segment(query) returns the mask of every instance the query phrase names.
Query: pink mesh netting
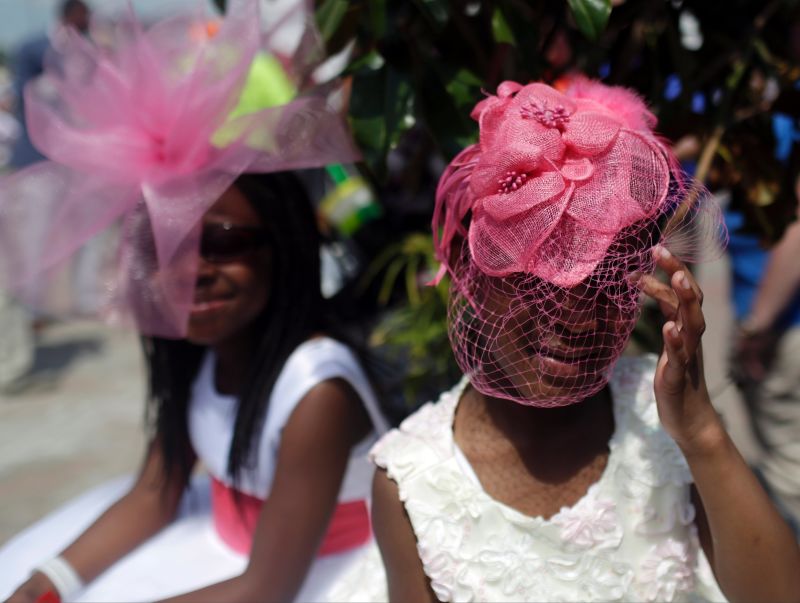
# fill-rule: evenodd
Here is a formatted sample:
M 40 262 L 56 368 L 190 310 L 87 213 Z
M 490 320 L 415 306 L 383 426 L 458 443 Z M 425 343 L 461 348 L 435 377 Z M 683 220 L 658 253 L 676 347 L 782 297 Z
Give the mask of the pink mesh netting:
M 450 164 L 439 182 L 433 225 L 435 252 L 451 279 L 449 334 L 458 365 L 482 394 L 551 408 L 576 402 L 602 390 L 639 317 L 640 275 L 654 272 L 653 247 L 662 243 L 687 262 L 720 250 L 725 236 L 720 213 L 712 198 L 681 175 L 669 150 L 653 133 L 655 118 L 634 93 L 580 78 L 563 94 L 544 84 L 502 83 L 495 94 L 477 103 L 472 115 L 480 124 L 479 142 L 462 151 Z
M 308 29 L 292 57 L 279 56 L 299 93 L 288 103 L 232 117 L 257 52 L 269 52 L 282 20 L 268 32 L 260 31 L 259 0 L 233 0 L 218 32 L 211 36 L 202 15 L 172 17 L 145 29 L 132 15 L 117 27 L 112 45 L 100 46 L 74 33 L 62 40 L 40 81 L 26 89 L 26 108 L 31 140 L 49 160 L 0 180 L 0 285 L 42 312 L 72 312 L 69 290 L 77 251 L 110 229 L 117 233 L 91 286 L 98 292 L 93 308 L 106 317 L 119 321 L 133 320 L 142 333 L 175 337 L 183 336 L 194 293 L 200 218 L 241 173 L 277 171 L 356 161 L 359 157 L 336 101 L 339 90 L 335 84 L 310 87 L 309 73 L 324 56 L 307 12 Z M 306 5 L 298 3 L 298 11 L 310 11 Z

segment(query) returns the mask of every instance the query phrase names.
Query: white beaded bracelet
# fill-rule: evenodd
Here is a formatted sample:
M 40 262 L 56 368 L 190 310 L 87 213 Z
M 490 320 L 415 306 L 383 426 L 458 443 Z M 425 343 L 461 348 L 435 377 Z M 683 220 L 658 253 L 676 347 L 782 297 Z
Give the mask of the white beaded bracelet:
M 70 600 L 83 589 L 84 585 L 80 577 L 72 566 L 63 557 L 58 556 L 34 568 L 49 578 L 58 592 L 62 601 L 66 601 Z

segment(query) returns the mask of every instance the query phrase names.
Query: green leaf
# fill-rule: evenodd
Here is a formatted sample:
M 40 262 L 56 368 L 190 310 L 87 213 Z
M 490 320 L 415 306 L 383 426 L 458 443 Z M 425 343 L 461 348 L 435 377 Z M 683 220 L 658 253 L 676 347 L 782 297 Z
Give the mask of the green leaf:
M 386 171 L 386 155 L 397 143 L 400 137 L 414 123 L 413 110 L 413 89 L 407 75 L 400 72 L 385 62 L 379 53 L 373 51 L 350 67 L 348 71 L 354 75 L 350 109 L 349 113 L 354 135 L 369 167 L 378 179 L 383 179 Z
M 459 108 L 464 108 L 471 109 L 480 98 L 480 92 L 483 82 L 472 72 L 466 69 L 459 69 L 445 84 L 445 88 L 452 99 Z
M 417 96 L 418 110 L 437 144 L 447 157 L 452 157 L 466 146 L 474 142 L 477 132 L 477 124 L 469 115 L 476 102 L 481 99 L 480 88 L 480 80 L 469 71 L 448 65 L 441 65 L 432 62 L 424 66 L 421 83 L 417 88 Z
M 437 29 L 443 27 L 447 22 L 449 18 L 449 9 L 446 1 L 442 0 L 414 0 L 416 5 L 429 22 L 433 24 Z
M 329 41 L 335 33 L 348 9 L 348 2 L 345 0 L 325 0 L 316 12 L 316 18 L 317 26 L 325 41 Z
M 568 0 L 568 4 L 578 27 L 585 36 L 591 40 L 596 40 L 600 34 L 606 27 L 611 10 L 611 0 Z
M 381 39 L 385 37 L 387 33 L 388 22 L 386 0 L 371 0 L 368 2 L 369 18 L 369 22 L 371 30 L 370 35 L 375 39 Z
M 495 8 L 495 9 L 492 15 L 492 35 L 496 43 L 506 43 L 516 47 L 516 40 L 507 20 L 500 8 Z

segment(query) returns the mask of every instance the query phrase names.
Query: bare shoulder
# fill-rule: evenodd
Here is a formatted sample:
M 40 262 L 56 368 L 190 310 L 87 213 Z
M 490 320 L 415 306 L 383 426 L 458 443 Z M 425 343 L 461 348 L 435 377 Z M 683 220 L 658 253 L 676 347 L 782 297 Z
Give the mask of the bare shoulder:
M 377 469 L 373 482 L 373 499 L 372 518 L 376 538 L 386 571 L 390 601 L 437 601 L 417 553 L 416 538 L 410 521 L 400 498 L 397 484 L 389 478 L 385 470 Z
M 349 446 L 355 444 L 367 434 L 371 427 L 370 419 L 363 402 L 352 386 L 344 379 L 335 378 L 325 380 L 317 384 L 306 393 L 294 409 L 284 432 L 284 439 L 291 436 L 295 432 L 302 436 L 311 433 L 318 435 L 326 434 L 333 439 L 345 441 Z

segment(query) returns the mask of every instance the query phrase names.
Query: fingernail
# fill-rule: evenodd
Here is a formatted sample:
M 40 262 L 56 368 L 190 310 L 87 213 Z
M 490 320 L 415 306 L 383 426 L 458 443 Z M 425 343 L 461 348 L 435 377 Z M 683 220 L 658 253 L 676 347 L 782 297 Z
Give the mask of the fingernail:
M 682 288 L 688 290 L 691 286 L 688 279 L 683 271 L 678 271 L 676 274 L 679 283 Z
M 672 323 L 671 327 L 669 329 L 670 335 L 674 338 L 678 338 L 679 336 L 679 332 L 675 323 Z
M 671 253 L 664 247 L 663 246 L 659 246 L 658 250 L 659 256 L 663 259 L 668 259 L 671 257 Z

